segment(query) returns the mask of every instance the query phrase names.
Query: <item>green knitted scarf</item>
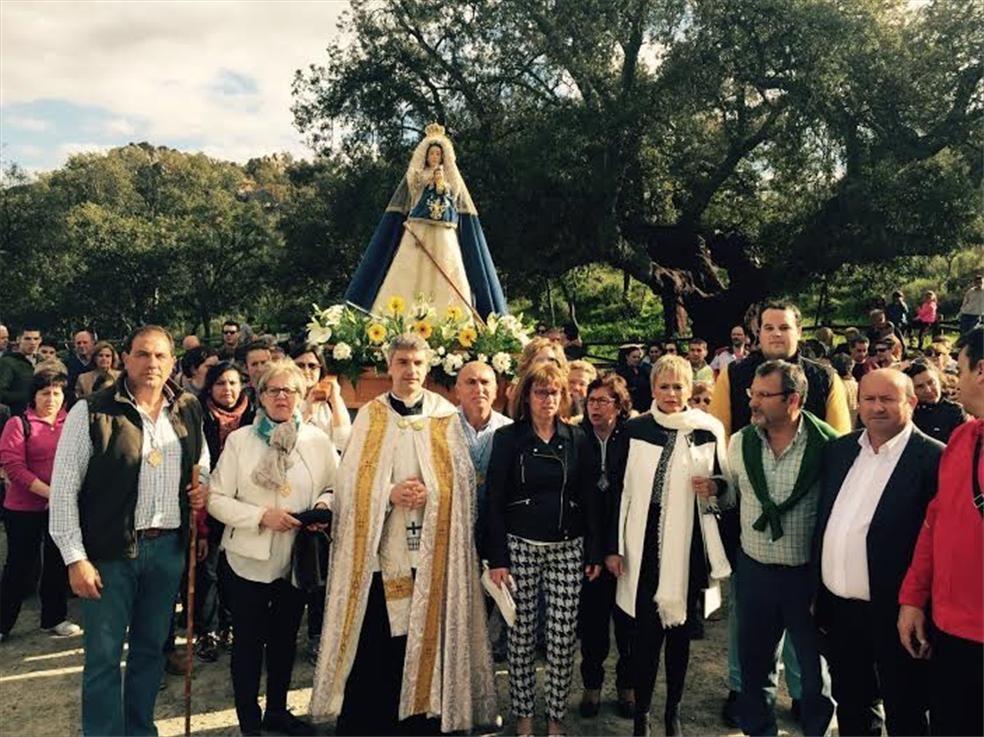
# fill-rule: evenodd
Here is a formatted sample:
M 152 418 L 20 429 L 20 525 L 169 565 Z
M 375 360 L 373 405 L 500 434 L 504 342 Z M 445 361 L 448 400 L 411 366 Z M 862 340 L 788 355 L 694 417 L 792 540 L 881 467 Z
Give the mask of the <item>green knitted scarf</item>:
M 784 533 L 781 521 L 782 515 L 797 505 L 807 494 L 819 477 L 823 445 L 829 440 L 838 437 L 837 430 L 804 409 L 802 416 L 807 435 L 806 447 L 798 475 L 791 494 L 787 499 L 778 504 L 770 496 L 762 462 L 762 439 L 751 424 L 742 430 L 742 454 L 745 468 L 755 494 L 763 509 L 762 515 L 752 524 L 754 529 L 761 532 L 770 526 L 772 541 L 780 539 Z

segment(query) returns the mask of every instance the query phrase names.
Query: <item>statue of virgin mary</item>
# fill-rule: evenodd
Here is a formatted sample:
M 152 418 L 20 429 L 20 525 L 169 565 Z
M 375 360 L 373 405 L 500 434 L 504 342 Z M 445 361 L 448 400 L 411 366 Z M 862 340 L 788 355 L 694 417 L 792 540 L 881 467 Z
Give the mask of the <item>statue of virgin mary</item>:
M 347 301 L 375 314 L 383 314 L 390 297 L 399 296 L 409 305 L 421 294 L 440 310 L 453 305 L 484 319 L 492 312 L 503 314 L 507 311 L 505 300 L 474 204 L 457 168 L 454 149 L 442 126 L 435 123 L 427 126 L 424 137 L 414 151 L 406 175 L 395 191 L 344 296 Z

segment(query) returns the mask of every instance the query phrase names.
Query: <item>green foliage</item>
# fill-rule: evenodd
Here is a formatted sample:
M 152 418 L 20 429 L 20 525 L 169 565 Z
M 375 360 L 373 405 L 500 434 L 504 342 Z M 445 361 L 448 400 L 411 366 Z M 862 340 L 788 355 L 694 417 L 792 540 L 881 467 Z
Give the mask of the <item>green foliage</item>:
M 265 280 L 284 249 L 276 209 L 253 196 L 252 182 L 240 166 L 143 144 L 117 148 L 105 154 L 85 154 L 72 157 L 65 166 L 30 183 L 22 177 L 9 179 L 0 193 L 0 215 L 4 224 L 0 249 L 12 265 L 4 292 L 3 318 L 15 324 L 28 318 L 64 332 L 79 325 L 93 324 L 108 335 L 121 335 L 143 322 L 160 322 L 180 329 L 200 325 L 208 332 L 213 319 L 223 314 L 250 315 L 258 295 L 274 287 Z
M 427 121 L 436 119 L 448 125 L 510 296 L 537 299 L 546 281 L 585 264 L 605 262 L 690 309 L 697 331 L 724 336 L 734 315 L 762 296 L 806 287 L 844 263 L 868 264 L 980 242 L 981 135 L 984 7 L 979 0 L 944 0 L 915 4 L 899 0 L 580 0 L 469 0 L 457 4 L 454 18 L 429 0 L 355 1 L 343 25 L 346 39 L 330 47 L 324 64 L 297 73 L 294 85 L 296 124 L 326 153 L 375 146 L 383 160 L 402 154 Z M 740 236 L 710 258 L 699 245 L 723 233 Z

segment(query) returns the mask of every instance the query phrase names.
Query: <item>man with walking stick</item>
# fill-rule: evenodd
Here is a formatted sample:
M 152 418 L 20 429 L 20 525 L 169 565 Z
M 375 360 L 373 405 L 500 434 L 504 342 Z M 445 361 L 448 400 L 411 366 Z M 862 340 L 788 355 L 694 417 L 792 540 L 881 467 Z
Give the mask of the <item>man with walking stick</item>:
M 155 735 L 154 708 L 164 665 L 163 649 L 183 568 L 191 510 L 205 508 L 207 488 L 194 480 L 194 468 L 209 469 L 208 449 L 203 437 L 199 400 L 168 381 L 175 360 L 173 339 L 165 329 L 151 325 L 136 329 L 127 340 L 124 353 L 125 371 L 114 385 L 77 403 L 68 416 L 55 459 L 50 498 L 50 532 L 68 566 L 71 588 L 82 599 L 86 626 L 82 698 L 82 728 L 85 735 Z M 129 643 L 125 678 L 120 668 L 124 639 Z

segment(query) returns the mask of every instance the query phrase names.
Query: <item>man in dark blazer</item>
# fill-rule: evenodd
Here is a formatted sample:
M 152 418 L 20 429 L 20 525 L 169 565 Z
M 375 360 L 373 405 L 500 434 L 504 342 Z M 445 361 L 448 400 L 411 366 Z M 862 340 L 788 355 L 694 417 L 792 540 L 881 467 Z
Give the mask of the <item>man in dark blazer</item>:
M 863 376 L 859 392 L 859 414 L 865 428 L 825 444 L 814 558 L 820 584 L 814 612 L 829 665 L 840 733 L 850 735 L 880 735 L 883 719 L 877 700 L 882 697 L 889 735 L 927 735 L 928 684 L 925 662 L 910 658 L 900 644 L 897 629 L 899 588 L 910 562 L 928 503 L 936 493 L 938 465 L 944 446 L 916 429 L 911 418 L 917 401 L 911 378 L 894 369 L 878 369 Z

